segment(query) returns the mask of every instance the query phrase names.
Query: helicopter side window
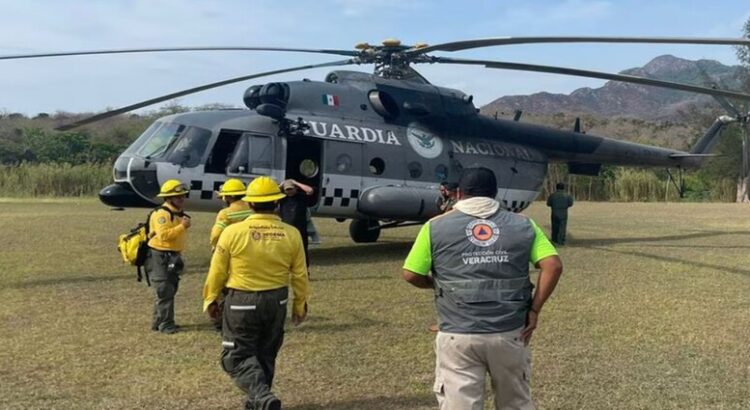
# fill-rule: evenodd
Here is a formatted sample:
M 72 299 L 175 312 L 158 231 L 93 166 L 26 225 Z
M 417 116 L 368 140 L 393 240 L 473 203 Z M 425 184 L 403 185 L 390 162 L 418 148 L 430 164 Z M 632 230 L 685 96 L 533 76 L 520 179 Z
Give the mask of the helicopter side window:
M 299 169 L 300 174 L 301 174 L 307 178 L 314 178 L 318 174 L 319 168 L 318 164 L 313 160 L 308 158 L 300 162 Z
M 186 128 L 177 139 L 177 141 L 169 154 L 167 160 L 175 164 L 185 167 L 194 167 L 199 165 L 207 148 L 208 143 L 211 136 L 211 131 L 201 128 L 192 126 Z
M 435 168 L 435 177 L 436 177 L 438 181 L 446 181 L 448 178 L 448 168 L 446 165 L 440 164 Z
M 336 162 L 336 170 L 339 172 L 343 172 L 341 173 L 348 171 L 352 166 L 352 157 L 346 154 L 342 154 L 337 157 Z
M 412 179 L 416 179 L 420 177 L 423 173 L 423 169 L 421 164 L 417 162 L 412 162 L 408 164 L 408 170 L 409 174 Z
M 377 175 L 382 175 L 385 170 L 385 163 L 383 159 L 376 157 L 371 160 L 369 164 L 369 169 L 372 174 Z
M 146 138 L 148 138 L 138 152 L 138 155 L 142 156 L 148 159 L 163 157 L 187 127 L 183 125 L 175 123 L 160 123 L 160 126 L 152 130 L 151 134 Z
M 250 159 L 250 171 L 254 174 L 269 174 L 271 171 L 273 159 L 273 147 L 271 138 L 267 136 L 252 135 L 249 137 L 250 145 L 250 151 L 249 155 Z
M 248 169 L 249 155 L 249 142 L 247 138 L 243 136 L 237 144 L 233 155 L 227 167 L 227 174 L 242 174 L 247 173 Z
M 267 136 L 244 134 L 240 139 L 226 169 L 228 174 L 268 174 L 272 171 L 273 159 L 273 144 L 271 138 Z

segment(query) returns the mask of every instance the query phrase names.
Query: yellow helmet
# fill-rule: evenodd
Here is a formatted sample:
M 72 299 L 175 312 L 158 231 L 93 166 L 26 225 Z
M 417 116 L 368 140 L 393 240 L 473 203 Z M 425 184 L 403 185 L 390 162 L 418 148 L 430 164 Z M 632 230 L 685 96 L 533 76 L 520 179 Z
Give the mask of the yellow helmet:
M 226 181 L 221 187 L 219 193 L 219 197 L 230 196 L 236 196 L 245 194 L 246 188 L 244 184 L 241 180 L 232 178 Z
M 169 179 L 161 186 L 160 193 L 156 196 L 161 197 L 168 197 L 188 195 L 189 191 L 183 183 L 178 180 L 174 179 Z
M 259 203 L 276 201 L 286 196 L 280 189 L 277 182 L 267 176 L 255 178 L 248 186 L 246 196 L 241 199 L 244 201 L 254 203 Z

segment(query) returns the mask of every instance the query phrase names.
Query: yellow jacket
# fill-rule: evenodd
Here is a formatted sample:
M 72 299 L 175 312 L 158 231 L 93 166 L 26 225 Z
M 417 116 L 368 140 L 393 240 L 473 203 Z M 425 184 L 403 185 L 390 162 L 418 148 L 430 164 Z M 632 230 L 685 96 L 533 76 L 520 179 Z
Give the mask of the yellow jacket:
M 249 207 L 248 203 L 240 200 L 236 200 L 227 207 L 219 211 L 216 217 L 216 220 L 210 234 L 210 243 L 212 248 L 215 248 L 218 242 L 220 236 L 226 227 L 232 224 L 243 220 L 253 213 L 252 212 Z
M 179 211 L 169 203 L 165 203 L 164 206 L 172 210 L 174 216 L 164 209 L 158 209 L 152 213 L 149 221 L 151 238 L 147 245 L 152 248 L 163 251 L 173 251 L 180 252 L 184 250 L 187 232 L 185 227 L 181 223 L 181 212 Z
M 240 290 L 259 291 L 277 289 L 291 285 L 294 294 L 293 313 L 303 316 L 309 292 L 309 287 L 304 250 L 301 237 L 297 229 L 290 225 L 283 223 L 278 216 L 271 214 L 253 214 L 243 221 L 227 227 L 221 235 L 211 261 L 208 275 L 203 290 L 204 310 L 216 300 L 224 287 Z

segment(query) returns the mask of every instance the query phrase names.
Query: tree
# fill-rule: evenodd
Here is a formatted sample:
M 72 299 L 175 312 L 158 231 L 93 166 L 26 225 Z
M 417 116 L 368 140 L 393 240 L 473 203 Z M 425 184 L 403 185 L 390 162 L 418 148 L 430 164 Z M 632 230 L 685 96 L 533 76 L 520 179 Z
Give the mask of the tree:
M 750 134 L 749 125 L 747 121 L 750 107 L 745 101 L 742 111 L 745 116 L 745 120 L 741 124 L 744 128 L 744 132 L 742 138 L 742 171 L 737 186 L 737 202 L 749 202 L 748 191 L 750 184 L 750 139 L 747 134 Z M 736 46 L 736 54 L 742 65 L 746 68 L 743 80 L 743 90 L 750 90 L 750 75 L 747 74 L 750 69 L 750 47 L 746 46 Z M 745 23 L 743 29 L 742 37 L 750 38 L 750 17 Z

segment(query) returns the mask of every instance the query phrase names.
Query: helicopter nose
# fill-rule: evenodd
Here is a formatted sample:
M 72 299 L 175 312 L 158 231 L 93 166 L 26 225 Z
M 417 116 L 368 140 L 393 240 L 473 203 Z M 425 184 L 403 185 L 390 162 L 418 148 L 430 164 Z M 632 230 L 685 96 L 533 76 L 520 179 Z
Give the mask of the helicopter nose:
M 115 162 L 113 173 L 115 183 L 125 183 L 131 186 L 132 190 L 146 198 L 153 198 L 159 193 L 159 186 L 156 165 L 152 162 L 141 158 L 122 155 Z
M 129 163 L 129 182 L 135 192 L 146 198 L 155 198 L 159 191 L 159 183 L 157 177 L 157 171 L 155 163 L 139 158 L 133 158 Z
M 129 184 L 120 182 L 109 185 L 99 192 L 99 198 L 102 203 L 114 207 L 152 207 L 157 205 L 145 199 L 136 193 Z
M 113 173 L 115 183 L 102 189 L 99 194 L 99 198 L 104 204 L 116 207 L 151 207 L 156 204 L 149 199 L 155 198 L 159 191 L 159 187 L 156 168 L 153 163 L 140 158 L 123 155 L 117 159 L 114 166 Z

